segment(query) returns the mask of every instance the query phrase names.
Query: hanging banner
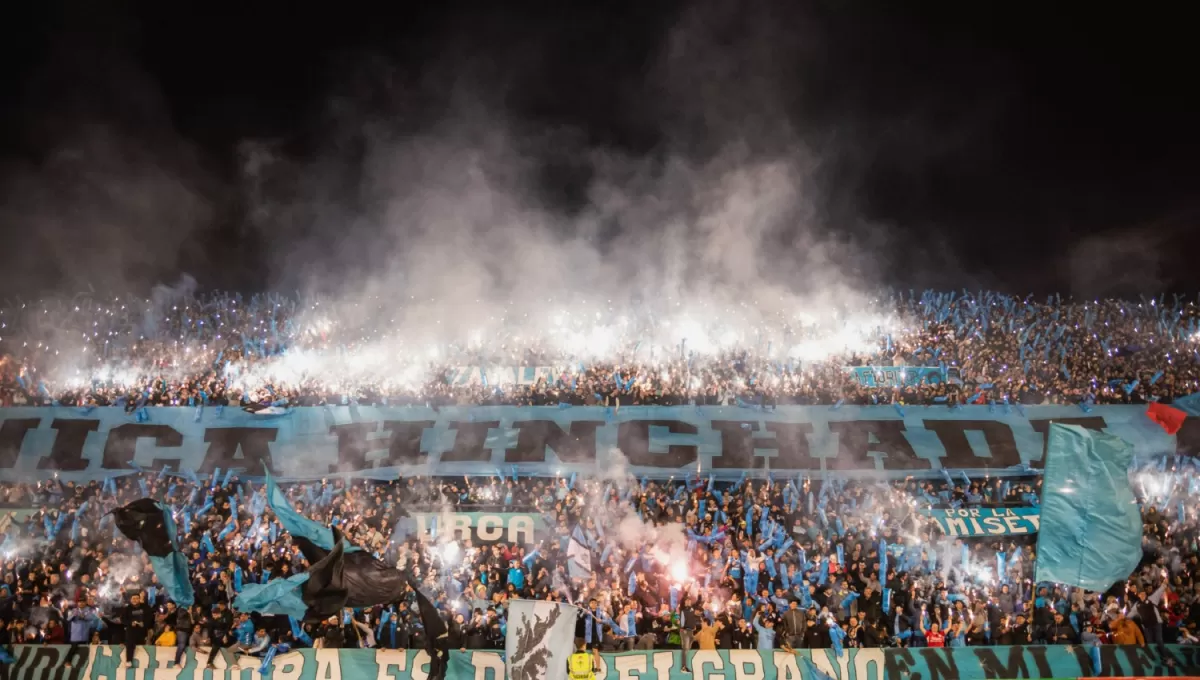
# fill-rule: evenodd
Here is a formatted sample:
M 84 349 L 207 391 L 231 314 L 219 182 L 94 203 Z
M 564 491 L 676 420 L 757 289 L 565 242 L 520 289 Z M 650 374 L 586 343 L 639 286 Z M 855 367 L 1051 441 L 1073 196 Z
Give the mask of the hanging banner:
M 476 544 L 489 544 L 498 542 L 532 544 L 539 541 L 546 525 L 541 515 L 526 513 L 453 512 L 449 513 L 411 513 L 417 533 L 438 539 L 451 531 L 458 540 L 469 539 Z
M 716 407 L 431 407 L 340 406 L 281 409 L 274 415 L 253 414 L 235 408 L 147 408 L 130 415 L 120 408 L 27 407 L 0 409 L 0 479 L 100 480 L 113 475 L 169 466 L 173 475 L 188 470 L 202 476 L 220 470 L 236 470 L 245 478 L 261 476 L 268 468 L 277 479 L 313 480 L 335 474 L 393 480 L 398 475 L 491 475 L 516 469 L 522 475 L 586 474 L 621 468 L 633 474 L 662 478 L 697 473 L 735 480 L 744 471 L 812 474 L 826 471 L 843 476 L 938 476 L 941 468 L 997 476 L 1028 474 L 1028 467 L 1040 467 L 1051 421 L 1112 433 L 1133 444 L 1139 456 L 1151 457 L 1174 451 L 1181 466 L 1200 453 L 1200 418 L 1188 417 L 1176 435 L 1170 435 L 1146 417 L 1144 406 L 1096 406 L 1085 412 L 1075 406 L 997 407 L 846 406 Z
M 846 649 L 840 657 L 831 650 L 763 651 L 692 651 L 689 673 L 682 672 L 680 651 L 657 651 L 602 654 L 597 680 L 796 680 L 811 677 L 801 660 L 808 657 L 816 669 L 836 680 L 902 680 L 918 678 L 945 680 L 991 680 L 997 678 L 1093 677 L 1092 662 L 1084 646 L 962 647 L 958 648 Z M 135 668 L 124 666 L 124 648 L 116 646 L 18 645 L 10 648 L 12 663 L 0 663 L 0 680 L 335 680 L 340 679 L 429 680 L 430 656 L 418 650 L 306 649 L 277 654 L 265 666 L 261 658 L 223 653 L 215 656 L 212 670 L 204 667 L 207 651 L 188 650 L 183 665 L 174 666 L 175 648 L 138 647 L 135 651 Z M 1158 645 L 1142 647 L 1101 647 L 1099 676 L 1138 677 L 1197 675 L 1197 647 Z M 446 670 L 446 680 L 507 680 L 503 656 L 497 651 L 451 651 Z
M 946 373 L 941 367 L 905 367 L 883 366 L 860 366 L 858 367 L 845 367 L 846 372 L 861 386 L 870 388 L 887 387 L 896 387 L 940 384 L 946 382 Z
M 0 508 L 0 533 L 5 533 L 11 525 L 15 523 L 19 524 L 24 522 L 31 516 L 37 513 L 39 509 L 33 508 Z
M 1040 512 L 1038 508 L 969 508 L 965 509 L 919 509 L 918 512 L 936 523 L 944 534 L 951 537 L 997 536 L 1027 534 L 1035 533 L 1039 530 Z
M 444 375 L 447 384 L 457 386 L 480 385 L 501 388 L 514 385 L 535 385 L 540 380 L 552 382 L 560 377 L 562 373 L 549 366 L 462 366 L 448 369 Z

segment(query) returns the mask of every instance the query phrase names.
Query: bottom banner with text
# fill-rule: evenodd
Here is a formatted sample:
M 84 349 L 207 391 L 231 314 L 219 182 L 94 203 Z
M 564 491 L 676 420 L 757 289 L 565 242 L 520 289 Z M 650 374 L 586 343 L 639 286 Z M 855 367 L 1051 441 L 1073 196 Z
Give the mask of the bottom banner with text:
M 883 649 L 848 649 L 840 657 L 831 650 L 715 651 L 691 652 L 690 673 L 683 672 L 679 651 L 652 651 L 604 654 L 596 680 L 812 680 L 812 667 L 837 680 L 953 680 L 1088 677 L 1148 677 L 1200 675 L 1200 647 L 1172 646 L 1146 647 L 1101 647 L 1099 674 L 1094 672 L 1087 648 L 1080 646 L 961 647 L 957 648 Z M 260 658 L 217 654 L 210 669 L 190 650 L 182 666 L 174 666 L 175 648 L 138 647 L 133 667 L 124 665 L 124 648 L 113 646 L 62 646 L 17 646 L 10 648 L 11 663 L 0 663 L 0 680 L 317 680 L 429 680 L 430 656 L 419 650 L 306 649 L 278 654 L 266 668 Z M 492 651 L 451 651 L 446 674 L 447 680 L 506 680 L 503 654 Z M 811 658 L 812 664 L 803 663 L 801 657 Z

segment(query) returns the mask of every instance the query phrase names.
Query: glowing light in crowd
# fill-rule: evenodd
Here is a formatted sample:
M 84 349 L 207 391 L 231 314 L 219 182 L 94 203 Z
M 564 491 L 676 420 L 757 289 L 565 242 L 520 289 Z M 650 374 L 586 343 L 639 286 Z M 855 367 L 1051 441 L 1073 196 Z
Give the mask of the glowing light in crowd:
M 670 573 L 673 580 L 679 583 L 687 582 L 689 576 L 687 563 L 686 559 L 675 559 L 670 565 Z

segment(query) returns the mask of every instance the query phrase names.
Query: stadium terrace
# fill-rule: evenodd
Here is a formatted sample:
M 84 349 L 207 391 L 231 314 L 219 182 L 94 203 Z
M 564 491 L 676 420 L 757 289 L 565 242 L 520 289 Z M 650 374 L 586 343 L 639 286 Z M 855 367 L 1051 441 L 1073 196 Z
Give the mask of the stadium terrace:
M 1187 449 L 1134 449 L 1114 424 L 1078 427 L 1094 408 L 1127 408 L 1129 427 L 1184 442 L 1200 383 L 1196 302 L 1176 297 L 1123 301 L 1032 300 L 988 292 L 882 294 L 870 309 L 836 310 L 826 319 L 779 317 L 740 325 L 718 314 L 709 322 L 625 310 L 574 314 L 551 308 L 535 330 L 501 316 L 469 338 L 438 338 L 401 324 L 349 323 L 329 301 L 224 294 L 173 299 L 80 299 L 10 304 L 3 311 L 0 393 L 4 460 L 51 461 L 0 478 L 0 617 L 4 662 L 60 664 L 82 654 L 96 674 L 151 667 L 280 669 L 322 663 L 321 649 L 376 649 L 380 674 L 392 663 L 451 678 L 528 663 L 528 649 L 507 646 L 530 632 L 601 651 L 602 676 L 634 663 L 661 677 L 747 663 L 850 678 L 843 659 L 876 659 L 890 671 L 955 667 L 966 677 L 1024 664 L 1075 673 L 1193 671 L 1200 615 L 1198 469 Z M 759 424 L 794 406 L 834 413 L 845 406 L 895 410 L 904 431 L 905 408 L 956 418 L 961 406 L 1028 422 L 1030 440 L 1016 439 L 1003 475 L 974 464 L 974 435 L 991 426 L 923 426 L 955 459 L 924 477 L 849 474 L 834 463 L 784 471 L 755 465 Z M 632 452 L 603 458 L 592 440 L 592 466 L 536 476 L 492 458 L 459 458 L 461 476 L 426 466 L 425 453 L 494 450 L 538 457 L 568 445 L 550 429 L 517 426 L 509 444 L 485 444 L 491 424 L 472 415 L 483 407 L 607 414 L 593 425 Z M 676 443 L 621 437 L 631 406 L 643 417 L 685 409 L 743 409 L 747 423 L 721 424 L 706 456 L 733 455 L 727 444 L 743 440 L 740 462 L 717 475 L 694 455 L 670 475 L 645 475 L 637 466 Z M 305 413 L 340 414 L 317 429 L 331 442 L 329 466 L 277 480 L 269 477 L 314 449 L 280 447 L 275 435 L 225 441 L 205 409 L 239 408 L 238 417 L 301 423 Z M 410 466 L 364 476 L 338 466 L 377 454 L 370 408 L 458 414 L 444 429 L 481 430 L 477 438 L 436 448 L 437 417 L 408 437 Z M 1070 530 L 1117 546 L 1098 564 L 1076 564 L 1077 583 L 1045 576 L 1063 565 L 1064 510 L 1077 521 L 1103 511 L 1125 532 L 1093 537 L 1096 521 Z M 378 568 L 399 588 L 382 602 L 322 611 L 323 596 L 366 597 L 355 587 L 312 586 L 342 559 L 349 569 Z M 156 416 L 195 411 L 197 455 L 222 455 L 209 463 L 137 465 L 138 452 L 192 446 L 191 435 Z M 853 420 L 825 428 L 845 440 L 822 458 L 837 462 L 851 446 L 886 445 L 877 427 L 853 436 Z M 1132 459 L 1132 476 L 1108 475 L 1111 491 L 1078 476 L 1089 460 L 1109 462 Z M 1023 408 L 1068 409 L 1034 429 Z M 368 669 L 361 657 L 341 657 L 346 672 Z M 1151 645 L 1131 656 L 1111 645 Z M 1086 491 L 1102 502 L 1071 506 Z M 90 446 L 105 463 L 88 468 Z

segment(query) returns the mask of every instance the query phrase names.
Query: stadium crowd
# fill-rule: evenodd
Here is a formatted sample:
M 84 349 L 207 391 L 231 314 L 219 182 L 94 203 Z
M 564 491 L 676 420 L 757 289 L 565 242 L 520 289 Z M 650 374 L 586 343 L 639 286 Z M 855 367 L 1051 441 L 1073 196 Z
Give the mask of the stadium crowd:
M 694 336 L 662 341 L 667 323 L 651 317 L 598 322 L 595 317 L 559 320 L 571 332 L 524 338 L 520 321 L 494 329 L 490 337 L 414 349 L 404 343 L 404 327 L 385 324 L 383 313 L 339 321 L 336 305 L 279 296 L 171 295 L 150 300 L 82 298 L 15 304 L 0 309 L 0 405 L 229 405 L 358 403 L 369 404 L 710 404 L 866 404 L 1055 403 L 1145 403 L 1200 392 L 1200 305 L 1177 297 L 1136 301 L 1036 299 L 965 292 L 881 295 L 868 310 L 840 310 L 842 323 L 818 324 L 783 318 L 770 327 L 689 326 Z M 853 366 L 938 368 L 933 378 L 900 387 L 874 386 L 846 369 Z M 539 366 L 549 369 L 529 384 L 514 384 L 488 367 Z M 603 348 L 586 339 L 604 337 Z
M 1200 611 L 1196 576 L 1200 527 L 1193 467 L 1174 471 L 1164 465 L 1140 471 L 1145 537 L 1143 560 L 1131 578 L 1102 594 L 1032 582 L 1035 534 L 960 539 L 945 536 L 918 508 L 1037 505 L 1040 477 L 878 481 L 800 478 L 738 481 L 553 478 L 402 479 L 390 482 L 338 481 L 283 486 L 291 501 L 308 517 L 340 527 L 350 540 L 404 571 L 444 612 L 450 632 L 435 644 L 444 649 L 503 648 L 507 600 L 524 597 L 574 602 L 586 610 L 578 624 L 578 636 L 602 650 L 1001 645 L 1025 643 L 1194 643 Z M 413 594 L 391 606 L 352 611 L 320 624 L 236 612 L 229 605 L 245 584 L 281 578 L 307 569 L 302 557 L 265 502 L 264 484 L 147 472 L 90 483 L 6 483 L 0 486 L 0 503 L 34 510 L 7 516 L 0 547 L 0 644 L 104 643 L 189 648 L 228 649 L 261 656 L 274 645 L 342 647 L 420 648 L 426 645 Z M 195 591 L 194 607 L 175 608 L 138 548 L 115 531 L 110 509 L 143 496 L 158 499 L 173 510 Z M 528 512 L 542 519 L 542 528 L 530 542 L 483 542 L 469 535 L 423 530 L 399 509 L 436 515 L 454 511 Z M 581 548 L 588 557 L 572 563 Z
M 291 501 L 306 516 L 341 528 L 351 541 L 381 556 L 435 598 L 450 624 L 444 649 L 501 648 L 511 598 L 548 598 L 580 605 L 579 637 L 601 649 L 943 646 L 1034 643 L 1194 643 L 1200 610 L 1196 577 L 1200 534 L 1195 468 L 1171 459 L 1140 471 L 1145 540 L 1142 564 L 1128 580 L 1101 594 L 1034 583 L 1035 534 L 957 539 L 944 536 L 920 509 L 1037 505 L 1038 476 L 868 482 L 828 478 L 652 481 L 616 478 L 512 478 L 361 480 L 285 485 Z M 1195 346 L 1200 306 L 1180 300 L 1033 301 L 992 293 L 882 296 L 872 312 L 890 321 L 817 360 L 799 360 L 770 340 L 693 349 L 685 337 L 673 348 L 641 347 L 639 324 L 630 324 L 602 356 L 500 337 L 495 353 L 447 345 L 416 360 L 391 349 L 389 328 L 350 326 L 296 299 L 220 295 L 135 301 L 83 299 L 7 306 L 0 315 L 0 405 L 126 406 L 230 404 L 250 408 L 337 403 L 440 404 L 772 404 L 1146 403 L 1200 392 L 1200 355 Z M 245 584 L 286 577 L 308 566 L 265 503 L 262 481 L 145 472 L 96 482 L 0 482 L 0 508 L 24 508 L 0 521 L 0 651 L 10 644 L 101 643 L 219 649 L 262 655 L 278 645 L 405 648 L 426 646 L 413 598 L 319 623 L 236 613 L 230 603 Z M 138 547 L 116 532 L 110 510 L 144 496 L 172 508 L 196 593 L 194 607 L 175 608 Z M 416 531 L 404 512 L 517 512 L 539 517 L 544 529 L 528 544 Z M 941 378 L 896 388 L 865 386 L 847 367 L 928 367 Z M 786 323 L 773 331 L 781 347 L 830 346 L 832 329 Z M 527 385 L 487 379 L 488 365 L 550 366 L 552 371 Z M 480 376 L 464 380 L 452 368 L 465 365 Z

